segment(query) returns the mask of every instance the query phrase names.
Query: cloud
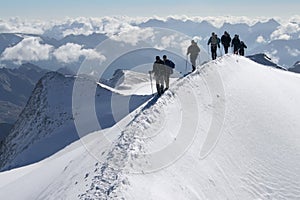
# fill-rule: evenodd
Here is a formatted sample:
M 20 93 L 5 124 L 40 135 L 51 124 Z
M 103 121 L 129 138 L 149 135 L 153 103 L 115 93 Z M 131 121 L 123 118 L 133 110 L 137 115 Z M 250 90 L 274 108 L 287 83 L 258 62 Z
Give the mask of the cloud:
M 176 42 L 175 44 L 175 41 L 178 36 L 174 34 L 173 35 L 169 35 L 161 37 L 160 43 L 155 46 L 158 49 L 162 49 L 160 50 L 166 49 L 173 46 L 179 44 Z
M 270 37 L 271 37 L 272 40 L 277 40 L 279 39 L 288 40 L 292 39 L 294 34 L 296 34 L 300 32 L 300 28 L 299 24 L 298 24 L 294 22 L 290 22 L 284 25 L 281 25 L 278 29 L 273 32 Z
M 2 60 L 11 60 L 15 62 L 20 63 L 23 61 L 35 61 L 46 60 L 50 59 L 50 54 L 53 49 L 53 46 L 46 44 L 42 44 L 41 42 L 41 38 L 37 37 L 27 37 L 29 38 L 25 38 L 20 42 L 16 45 L 12 47 L 6 48 L 2 54 L 1 59 Z
M 44 34 L 48 36 L 60 39 L 70 34 L 77 35 L 81 34 L 85 35 L 89 35 L 93 33 L 104 33 L 109 36 L 118 35 L 123 38 L 127 39 L 130 34 L 135 34 L 135 31 L 140 31 L 136 25 L 147 21 L 151 19 L 155 19 L 165 21 L 169 19 L 174 19 L 184 21 L 202 22 L 206 21 L 212 24 L 216 27 L 220 27 L 225 23 L 237 24 L 238 23 L 245 23 L 249 25 L 253 25 L 258 22 L 268 21 L 271 18 L 261 17 L 252 18 L 241 16 L 221 16 L 217 17 L 213 16 L 201 17 L 200 16 L 190 17 L 183 15 L 178 16 L 174 15 L 173 16 L 161 17 L 154 16 L 150 17 L 137 17 L 119 16 L 95 18 L 80 17 L 76 18 L 67 18 L 60 20 L 43 21 L 35 20 L 29 20 L 17 18 L 17 17 L 6 20 L 0 20 L 0 32 L 20 33 Z M 300 16 L 294 16 L 286 21 L 280 20 L 280 18 L 276 19 L 276 20 L 287 25 L 282 26 L 272 34 L 273 39 L 282 38 L 287 38 L 286 35 L 290 35 L 288 31 L 291 29 L 299 32 L 299 26 Z
M 191 40 L 185 40 L 180 43 L 181 51 L 182 55 L 186 55 L 187 51 L 187 49 L 191 44 Z
M 294 57 L 296 57 L 300 56 L 300 50 L 291 48 L 289 46 L 285 46 L 285 47 L 290 55 Z
M 245 23 L 251 25 L 259 21 L 266 21 L 270 18 L 265 18 L 259 17 L 255 18 L 243 17 L 231 16 L 209 17 L 201 17 L 197 16 L 193 17 L 189 17 L 184 15 L 171 15 L 173 16 L 161 17 L 156 16 L 148 17 L 140 17 L 118 16 L 108 16 L 99 18 L 87 17 L 67 18 L 59 20 L 29 20 L 21 18 L 15 17 L 5 20 L 0 20 L 0 32 L 21 33 L 31 33 L 35 34 L 54 33 L 58 36 L 62 37 L 67 35 L 72 34 L 76 35 L 81 34 L 87 35 L 93 32 L 102 33 L 107 33 L 110 35 L 117 33 L 124 27 L 142 23 L 147 21 L 151 19 L 156 19 L 166 21 L 171 18 L 183 21 L 192 20 L 190 21 L 198 22 L 207 21 L 217 27 L 221 26 L 225 23 Z M 299 21 L 300 17 L 296 16 L 290 19 L 294 21 L 297 20 Z
M 63 33 L 62 33 L 64 37 L 65 37 L 72 34 L 75 35 L 90 35 L 94 33 L 95 32 L 86 26 L 81 27 L 83 28 L 66 29 L 68 30 L 63 31 Z
M 258 36 L 256 40 L 257 43 L 266 43 L 266 41 L 263 36 Z
M 1 20 L 0 21 L 0 32 L 10 32 L 11 28 L 9 26 L 5 21 Z
M 291 22 L 300 24 L 300 15 L 293 15 L 295 16 L 291 16 L 288 20 L 287 22 Z
M 200 36 L 194 36 L 192 39 L 197 43 L 198 42 L 204 39 Z
M 84 56 L 86 59 L 93 60 L 97 60 L 100 62 L 101 62 L 105 61 L 106 57 L 102 55 L 93 49 L 83 49 L 83 46 L 77 44 L 71 43 L 67 43 L 67 44 L 60 47 L 53 52 L 53 56 L 60 62 L 66 63 L 70 63 L 79 61 L 80 57 Z
M 100 22 L 102 21 L 98 19 L 89 18 L 79 17 L 81 18 L 69 19 L 68 20 L 68 21 L 60 25 L 58 25 L 59 31 L 63 32 L 62 33 L 62 36 L 65 37 L 72 34 L 75 35 L 90 35 L 96 32 L 102 32 L 100 31 L 99 31 L 102 24 L 98 22 Z
M 35 20 L 29 20 L 21 19 L 17 17 L 14 17 L 7 20 L 1 20 L 0 18 L 0 32 L 3 33 L 20 33 L 39 34 L 43 34 L 46 29 L 52 27 L 50 26 L 51 22 Z
M 113 40 L 121 42 L 124 42 L 131 45 L 136 46 L 138 42 L 145 41 L 149 39 L 154 36 L 154 32 L 152 28 L 144 28 L 144 29 L 137 27 L 129 25 L 124 25 L 126 26 L 121 27 L 119 33 L 110 37 Z

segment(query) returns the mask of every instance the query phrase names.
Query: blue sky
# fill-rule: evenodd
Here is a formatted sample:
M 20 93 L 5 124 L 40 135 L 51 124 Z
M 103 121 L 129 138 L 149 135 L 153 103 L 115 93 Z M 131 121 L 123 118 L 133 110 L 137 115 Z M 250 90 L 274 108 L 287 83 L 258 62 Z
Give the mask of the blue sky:
M 172 0 L 166 0 L 162 1 L 156 0 L 109 0 L 105 1 L 101 0 L 6 0 L 0 2 L 0 18 L 8 18 L 17 16 L 30 19 L 55 19 L 65 17 L 76 17 L 80 16 L 89 17 L 98 17 L 110 15 L 147 16 L 151 16 L 155 15 L 160 16 L 176 15 L 199 16 L 216 16 L 225 15 L 258 17 L 261 16 L 273 17 L 277 16 L 286 18 L 299 13 L 300 4 L 298 0 L 250 0 L 252 1 L 222 0 L 205 1 L 197 0 Z

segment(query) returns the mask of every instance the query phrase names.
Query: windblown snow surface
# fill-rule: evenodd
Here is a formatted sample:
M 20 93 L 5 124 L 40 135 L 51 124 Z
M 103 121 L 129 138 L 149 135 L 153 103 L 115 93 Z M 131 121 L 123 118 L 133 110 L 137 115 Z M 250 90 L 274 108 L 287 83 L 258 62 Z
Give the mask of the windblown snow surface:
M 170 89 L 158 99 L 152 99 L 111 128 L 92 133 L 41 162 L 9 171 L 0 173 L 0 199 L 26 200 L 39 199 L 128 199 L 132 200 L 151 199 L 179 199 L 234 199 L 238 200 L 269 199 L 300 199 L 300 111 L 299 107 L 300 97 L 300 75 L 260 65 L 246 58 L 233 55 L 228 55 L 201 66 L 193 73 L 173 83 Z

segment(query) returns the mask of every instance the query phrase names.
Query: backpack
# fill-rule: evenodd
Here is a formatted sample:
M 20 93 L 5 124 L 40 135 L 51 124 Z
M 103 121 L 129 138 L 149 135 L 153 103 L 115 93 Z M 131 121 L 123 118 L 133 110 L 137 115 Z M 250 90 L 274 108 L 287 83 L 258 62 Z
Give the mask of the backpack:
M 170 60 L 166 60 L 165 63 L 166 66 L 169 66 L 165 69 L 167 70 L 169 74 L 173 74 L 173 69 L 175 68 L 175 64 Z
M 170 60 L 169 61 L 169 68 L 170 66 L 173 70 L 175 68 L 175 64 Z
M 166 60 L 165 62 L 165 66 L 166 65 L 171 68 L 174 69 L 175 68 L 175 64 L 170 60 Z
M 216 36 L 212 36 L 211 39 L 211 45 L 215 45 L 215 47 L 218 43 L 218 40 Z

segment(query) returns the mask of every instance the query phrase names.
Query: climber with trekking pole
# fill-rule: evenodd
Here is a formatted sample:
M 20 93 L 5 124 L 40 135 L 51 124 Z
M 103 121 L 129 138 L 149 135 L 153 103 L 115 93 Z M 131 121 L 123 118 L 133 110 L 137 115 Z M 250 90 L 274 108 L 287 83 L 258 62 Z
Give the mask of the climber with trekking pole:
M 190 55 L 190 60 L 192 64 L 192 72 L 196 70 L 196 62 L 199 52 L 200 54 L 200 49 L 197 44 L 193 39 L 191 42 L 191 44 L 188 48 L 187 50 L 187 54 L 186 54 L 187 56 Z
M 220 48 L 220 40 L 214 32 L 213 31 L 212 35 L 208 41 L 207 45 L 211 45 L 211 50 L 212 60 L 215 60 L 217 57 L 217 48 Z
M 165 64 L 163 60 L 158 56 L 156 56 L 152 71 L 149 71 L 150 77 L 153 72 L 156 83 L 156 87 L 158 96 L 161 96 L 164 92 L 164 84 L 165 68 Z

